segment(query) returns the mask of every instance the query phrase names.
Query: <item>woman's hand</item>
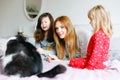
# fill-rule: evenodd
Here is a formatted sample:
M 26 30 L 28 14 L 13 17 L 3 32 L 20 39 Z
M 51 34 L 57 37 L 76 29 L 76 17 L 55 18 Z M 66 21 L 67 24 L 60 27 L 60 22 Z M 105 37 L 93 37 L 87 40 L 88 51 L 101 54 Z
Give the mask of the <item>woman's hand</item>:
M 59 58 L 58 60 L 58 57 L 54 55 L 48 54 L 50 55 L 48 55 L 46 60 L 49 62 L 61 61 L 60 60 Z

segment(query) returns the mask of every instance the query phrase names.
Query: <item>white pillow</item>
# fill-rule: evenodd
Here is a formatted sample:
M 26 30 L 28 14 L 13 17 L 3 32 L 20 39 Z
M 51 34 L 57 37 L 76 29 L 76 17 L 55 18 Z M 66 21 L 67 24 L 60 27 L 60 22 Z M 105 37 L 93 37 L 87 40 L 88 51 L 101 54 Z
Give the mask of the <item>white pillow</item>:
M 34 45 L 35 47 L 35 41 L 34 37 L 27 37 L 27 41 Z
M 8 39 L 6 38 L 0 38 L 0 56 L 4 55 L 6 49 L 6 45 L 8 41 Z
M 115 60 L 116 59 L 120 61 L 120 37 L 115 37 L 117 38 L 111 38 L 110 42 L 110 46 L 109 55 L 110 60 Z
M 81 48 L 81 57 L 85 57 L 86 55 L 87 48 L 89 41 L 90 38 L 92 33 L 91 34 L 91 29 L 90 31 L 89 27 L 83 27 L 85 28 L 79 26 L 75 27 L 75 28 L 77 35 L 77 36 L 79 40 L 78 46 Z
M 120 50 L 120 37 L 114 37 L 116 38 L 111 38 L 110 43 L 110 50 Z

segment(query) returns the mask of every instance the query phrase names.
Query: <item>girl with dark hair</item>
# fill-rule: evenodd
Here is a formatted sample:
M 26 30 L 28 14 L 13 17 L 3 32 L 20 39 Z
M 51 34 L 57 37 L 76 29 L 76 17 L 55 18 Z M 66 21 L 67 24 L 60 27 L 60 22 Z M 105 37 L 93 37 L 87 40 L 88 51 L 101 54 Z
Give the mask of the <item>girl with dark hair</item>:
M 55 47 L 55 43 L 53 37 L 53 32 L 54 20 L 51 14 L 49 13 L 44 13 L 41 15 L 40 16 L 38 20 L 37 26 L 36 27 L 36 31 L 34 32 L 34 36 L 37 49 L 40 54 L 41 54 L 42 58 L 42 59 L 46 59 L 46 57 L 50 54 L 55 55 L 56 53 Z

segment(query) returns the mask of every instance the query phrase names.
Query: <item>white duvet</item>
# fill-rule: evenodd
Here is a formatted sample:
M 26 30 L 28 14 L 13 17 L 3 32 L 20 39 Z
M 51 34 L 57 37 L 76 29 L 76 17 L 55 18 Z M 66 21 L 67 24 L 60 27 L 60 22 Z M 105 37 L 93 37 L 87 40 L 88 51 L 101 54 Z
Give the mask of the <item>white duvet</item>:
M 67 71 L 65 73 L 57 75 L 56 77 L 52 78 L 44 78 L 46 77 L 38 78 L 38 77 L 34 75 L 30 77 L 26 77 L 22 78 L 14 76 L 9 76 L 9 77 L 2 74 L 0 74 L 0 80 L 120 80 L 120 62 L 117 60 L 113 60 L 110 64 L 108 68 L 109 69 L 103 70 L 92 70 L 82 69 L 78 69 L 72 68 L 67 65 L 69 63 L 64 61 L 49 63 L 44 61 L 43 64 L 44 65 L 43 72 L 48 70 L 52 68 L 53 67 L 58 64 L 62 64 L 66 66 L 67 67 Z

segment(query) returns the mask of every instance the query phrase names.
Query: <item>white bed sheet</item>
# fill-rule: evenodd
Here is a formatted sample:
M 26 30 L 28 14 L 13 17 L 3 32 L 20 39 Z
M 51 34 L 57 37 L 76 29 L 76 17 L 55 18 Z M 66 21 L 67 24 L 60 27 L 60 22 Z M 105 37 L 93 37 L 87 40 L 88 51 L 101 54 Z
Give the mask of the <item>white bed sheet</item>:
M 44 65 L 43 72 L 48 70 L 52 68 L 53 67 L 58 64 L 62 64 L 66 66 L 67 70 L 65 73 L 57 75 L 56 77 L 52 78 L 45 78 L 47 77 L 38 78 L 38 77 L 34 75 L 30 77 L 26 77 L 22 78 L 14 76 L 11 76 L 9 77 L 2 74 L 0 74 L 0 80 L 120 80 L 120 62 L 117 60 L 113 60 L 110 64 L 108 68 L 109 69 L 103 70 L 92 70 L 82 69 L 78 69 L 72 68 L 67 65 L 69 63 L 64 61 L 49 63 L 44 61 L 43 64 Z

